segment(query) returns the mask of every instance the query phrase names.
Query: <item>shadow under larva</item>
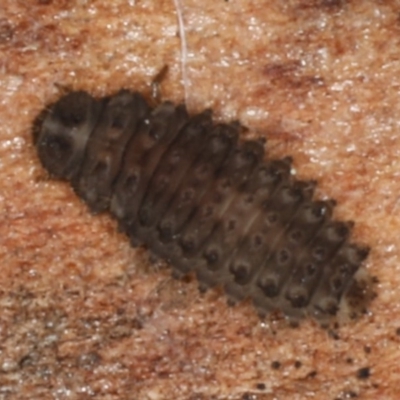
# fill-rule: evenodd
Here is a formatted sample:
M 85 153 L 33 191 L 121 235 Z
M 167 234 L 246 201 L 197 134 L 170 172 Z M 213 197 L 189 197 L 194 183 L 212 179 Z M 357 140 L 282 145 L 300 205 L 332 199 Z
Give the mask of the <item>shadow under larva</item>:
M 194 115 L 188 113 L 184 104 L 176 105 L 167 100 L 151 106 L 145 96 L 137 92 L 122 90 L 114 95 L 98 99 L 83 91 L 70 92 L 45 109 L 34 122 L 33 136 L 41 163 L 53 177 L 69 181 L 76 192 L 93 212 L 109 211 L 118 221 L 121 230 L 128 235 L 133 245 L 145 245 L 155 254 L 169 262 L 175 278 L 194 273 L 198 278 L 201 290 L 217 286 L 223 286 L 230 304 L 250 298 L 261 316 L 278 311 L 294 323 L 309 315 L 325 327 L 339 318 L 353 317 L 364 311 L 372 297 L 371 280 L 362 264 L 370 250 L 351 241 L 352 222 L 337 221 L 333 216 L 334 200 L 323 201 L 313 198 L 316 181 L 300 181 L 291 175 L 291 158 L 266 159 L 263 141 L 240 139 L 241 127 L 239 123 L 214 123 L 210 109 Z

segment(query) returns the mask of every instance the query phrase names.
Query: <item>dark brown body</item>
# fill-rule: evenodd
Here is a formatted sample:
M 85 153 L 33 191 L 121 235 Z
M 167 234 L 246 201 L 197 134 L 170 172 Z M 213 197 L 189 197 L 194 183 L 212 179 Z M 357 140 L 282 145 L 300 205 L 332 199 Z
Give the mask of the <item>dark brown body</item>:
M 133 244 L 145 244 L 153 253 L 170 262 L 175 277 L 194 272 L 198 278 L 202 289 L 222 285 L 232 303 L 250 297 L 261 315 L 280 310 L 293 322 L 307 314 L 324 324 L 344 306 L 350 314 L 364 304 L 367 296 L 360 288 L 362 283 L 356 275 L 369 250 L 348 241 L 352 223 L 332 220 L 334 201 L 313 201 L 314 182 L 299 181 L 292 176 L 290 159 L 264 160 L 264 147 L 261 141 L 239 141 L 240 124 L 213 124 L 210 110 L 190 117 L 184 107 L 165 102 L 152 109 L 140 94 L 124 90 L 111 97 L 97 100 L 84 92 L 70 92 L 44 112 L 35 127 L 35 141 L 41 162 L 52 175 L 70 181 L 75 191 L 85 200 L 92 211 L 97 212 L 109 210 L 118 220 L 121 228 L 130 238 Z

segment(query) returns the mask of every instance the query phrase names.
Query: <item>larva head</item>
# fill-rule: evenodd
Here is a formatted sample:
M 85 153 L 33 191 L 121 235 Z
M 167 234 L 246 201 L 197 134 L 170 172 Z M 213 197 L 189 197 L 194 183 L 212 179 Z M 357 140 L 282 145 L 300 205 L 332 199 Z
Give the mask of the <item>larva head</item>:
M 88 139 L 95 125 L 101 111 L 102 103 L 96 100 L 84 91 L 70 92 L 48 108 L 37 118 L 33 134 L 39 157 L 43 165 L 49 172 L 52 176 L 65 179 L 72 180 L 79 171 L 84 155 Z

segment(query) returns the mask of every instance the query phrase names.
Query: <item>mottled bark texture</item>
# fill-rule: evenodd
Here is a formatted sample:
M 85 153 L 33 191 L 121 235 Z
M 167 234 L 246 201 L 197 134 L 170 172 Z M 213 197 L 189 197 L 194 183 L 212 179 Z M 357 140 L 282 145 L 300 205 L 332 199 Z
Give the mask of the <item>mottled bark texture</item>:
M 379 399 L 398 400 L 400 388 L 400 299 L 399 136 L 400 95 L 399 0 L 201 0 L 0 0 L 0 399 L 120 400 L 125 399 L 230 400 Z M 370 275 L 378 277 L 377 294 L 366 315 L 341 325 L 336 333 L 319 328 L 312 318 L 306 318 L 295 330 L 276 317 L 260 322 L 249 300 L 227 308 L 226 297 L 218 287 L 202 295 L 197 291 L 198 280 L 170 280 L 170 268 L 159 262 L 149 262 L 149 251 L 131 246 L 125 234 L 119 234 L 116 221 L 104 212 L 94 216 L 67 183 L 49 179 L 32 142 L 32 123 L 40 111 L 70 91 L 85 91 L 98 100 L 116 93 L 122 88 L 147 94 L 151 80 L 167 64 L 170 71 L 161 84 L 162 99 L 174 102 L 162 112 L 175 114 L 175 104 L 185 103 L 190 116 L 212 108 L 214 124 L 238 120 L 249 129 L 239 135 L 241 141 L 267 137 L 266 160 L 282 160 L 291 155 L 296 181 L 318 180 L 313 201 L 337 200 L 332 220 L 354 222 L 350 241 L 371 246 L 370 254 L 363 264 Z M 99 192 L 106 201 L 108 183 L 105 179 Z M 180 225 L 190 204 L 173 224 Z M 236 260 L 244 262 L 242 250 L 237 248 Z M 155 156 L 145 168 L 154 169 Z M 183 19 L 179 30 L 178 10 Z

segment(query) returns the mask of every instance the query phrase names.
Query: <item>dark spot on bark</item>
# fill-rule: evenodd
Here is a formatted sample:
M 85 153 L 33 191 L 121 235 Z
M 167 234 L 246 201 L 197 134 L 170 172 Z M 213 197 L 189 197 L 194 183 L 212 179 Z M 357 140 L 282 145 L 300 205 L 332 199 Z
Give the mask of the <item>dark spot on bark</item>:
M 263 383 L 258 383 L 256 386 L 257 389 L 260 390 L 264 390 L 266 389 L 266 385 Z
M 330 337 L 335 340 L 339 340 L 340 338 L 340 337 L 337 331 L 333 330 L 329 330 L 329 332 L 328 332 Z
M 357 378 L 360 379 L 368 379 L 370 377 L 371 373 L 370 368 L 368 367 L 362 367 L 364 368 L 360 368 L 357 372 Z
M 366 354 L 370 354 L 371 352 L 371 347 L 366 345 L 365 347 L 364 345 L 364 351 Z
M 296 360 L 294 364 L 294 366 L 297 370 L 298 369 L 302 367 L 302 365 L 301 361 L 297 360 Z
M 281 367 L 281 363 L 278 361 L 273 361 L 271 364 L 271 368 L 275 370 L 277 370 Z
M 317 371 L 314 370 L 312 371 L 307 374 L 307 378 L 315 378 L 317 374 Z

